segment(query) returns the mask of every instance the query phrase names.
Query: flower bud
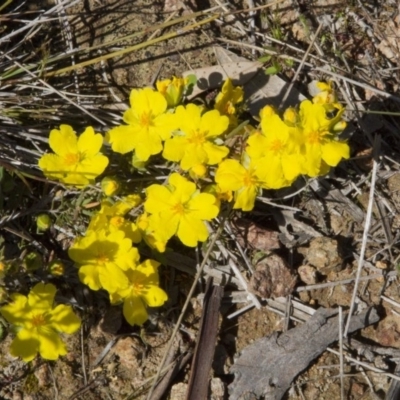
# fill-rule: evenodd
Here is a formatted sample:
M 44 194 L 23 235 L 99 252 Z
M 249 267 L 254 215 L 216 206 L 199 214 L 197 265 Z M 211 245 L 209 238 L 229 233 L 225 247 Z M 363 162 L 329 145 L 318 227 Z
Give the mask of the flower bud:
M 333 131 L 338 134 L 340 133 L 346 128 L 347 124 L 344 120 L 340 121 L 333 126 Z
M 192 179 L 196 180 L 197 179 L 202 178 L 206 175 L 207 171 L 207 170 L 206 166 L 202 164 L 198 164 L 190 169 L 189 173 Z
M 161 81 L 157 81 L 156 84 L 157 89 L 165 98 L 169 107 L 174 107 L 180 104 L 182 100 L 186 82 L 184 78 L 171 77 L 173 79 L 168 79 Z
M 36 221 L 37 229 L 40 231 L 45 231 L 49 229 L 52 223 L 50 216 L 47 214 L 39 214 Z
M 292 107 L 290 107 L 286 109 L 283 115 L 283 119 L 286 124 L 290 126 L 295 126 L 298 121 L 298 114 L 296 109 Z
M 272 106 L 268 105 L 267 105 L 260 110 L 260 114 L 259 115 L 261 119 L 265 118 L 266 117 L 270 117 L 277 113 L 275 111 L 275 110 Z
M 101 188 L 103 192 L 106 196 L 112 196 L 117 195 L 119 191 L 121 186 L 119 181 L 115 178 L 109 177 L 104 177 L 101 182 Z
M 49 271 L 51 275 L 56 276 L 61 276 L 63 275 L 65 271 L 65 267 L 63 262 L 59 260 L 54 260 L 50 263 L 49 267 Z

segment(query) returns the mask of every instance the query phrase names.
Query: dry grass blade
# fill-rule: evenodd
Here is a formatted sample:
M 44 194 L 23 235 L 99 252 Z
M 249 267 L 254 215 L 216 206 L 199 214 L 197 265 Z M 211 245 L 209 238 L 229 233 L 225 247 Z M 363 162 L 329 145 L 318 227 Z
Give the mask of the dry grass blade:
M 379 162 L 374 157 L 373 163 L 373 167 L 371 175 L 371 179 L 369 199 L 367 212 L 365 220 L 363 237 L 362 242 L 362 246 L 360 252 L 360 257 L 358 261 L 357 273 L 350 306 L 349 317 L 346 323 L 344 332 L 344 336 L 346 337 L 349 329 L 351 318 L 353 314 L 358 290 L 359 280 L 361 276 L 361 272 L 363 267 L 363 263 L 368 239 L 368 234 L 370 227 L 372 215 L 372 210 L 374 201 L 376 180 L 379 167 Z M 380 149 L 380 142 L 377 136 L 374 148 L 377 159 Z

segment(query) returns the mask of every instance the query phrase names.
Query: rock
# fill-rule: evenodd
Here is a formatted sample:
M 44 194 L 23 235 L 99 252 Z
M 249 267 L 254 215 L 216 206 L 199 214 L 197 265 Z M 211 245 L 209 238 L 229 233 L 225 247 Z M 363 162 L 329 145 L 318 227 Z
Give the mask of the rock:
M 283 258 L 275 254 L 271 254 L 257 263 L 255 272 L 251 278 L 249 287 L 251 291 L 262 298 L 268 298 L 285 297 L 292 293 L 297 280 L 296 274 Z

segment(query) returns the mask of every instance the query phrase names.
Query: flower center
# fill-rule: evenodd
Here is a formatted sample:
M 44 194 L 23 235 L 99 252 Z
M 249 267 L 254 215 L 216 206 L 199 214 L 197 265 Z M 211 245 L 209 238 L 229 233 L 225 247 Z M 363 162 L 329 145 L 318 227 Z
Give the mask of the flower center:
M 172 207 L 172 211 L 177 214 L 182 215 L 186 214 L 185 213 L 185 208 L 183 204 L 181 203 L 177 203 Z
M 111 224 L 117 228 L 121 227 L 125 221 L 123 217 L 117 216 L 115 216 L 110 219 L 110 224 Z
M 80 162 L 81 158 L 79 153 L 68 153 L 64 158 L 65 164 L 68 166 L 72 166 L 77 164 Z
M 270 151 L 271 151 L 277 154 L 278 153 L 282 150 L 284 146 L 281 140 L 277 139 L 275 139 L 270 145 Z
M 136 282 L 132 284 L 133 292 L 134 290 L 135 294 L 139 294 L 143 292 L 144 288 L 144 284 L 143 284 L 139 282 Z
M 226 115 L 231 115 L 235 114 L 235 108 L 231 101 L 228 101 L 225 106 L 224 108 L 225 114 Z
M 311 131 L 313 132 L 309 132 L 307 136 L 307 142 L 310 144 L 319 144 L 323 141 L 323 137 L 329 132 L 315 131 Z
M 195 131 L 193 131 L 188 140 L 189 143 L 199 145 L 200 145 L 207 141 L 206 140 L 205 136 L 206 136 L 204 132 L 201 132 L 197 130 Z
M 32 317 L 31 321 L 33 326 L 35 327 L 39 327 L 45 325 L 46 323 L 46 322 L 45 318 L 43 314 L 34 314 Z
M 144 112 L 140 117 L 140 125 L 147 128 L 152 124 L 152 120 L 153 120 L 151 112 Z
M 248 186 L 247 187 L 256 185 L 257 183 L 256 177 L 249 171 L 246 171 L 243 181 L 244 181 L 244 186 Z
M 109 263 L 109 257 L 107 255 L 103 253 L 99 253 L 96 259 L 99 264 L 103 264 L 103 265 L 107 263 L 108 261 Z

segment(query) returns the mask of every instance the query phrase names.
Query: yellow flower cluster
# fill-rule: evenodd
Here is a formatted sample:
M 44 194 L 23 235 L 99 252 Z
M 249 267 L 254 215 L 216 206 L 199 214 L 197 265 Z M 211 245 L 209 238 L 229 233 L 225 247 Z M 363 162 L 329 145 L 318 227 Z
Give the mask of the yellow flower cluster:
M 329 172 L 330 167 L 336 166 L 342 158 L 348 159 L 350 154 L 348 143 L 337 137 L 347 125 L 342 119 L 344 109 L 337 101 L 329 85 L 320 85 L 324 88 L 312 101 L 306 100 L 302 101 L 298 111 L 292 107 L 284 111 L 282 118 L 271 106 L 264 107 L 260 112 L 261 121 L 259 130 L 254 129 L 246 141 L 245 151 L 241 155 L 240 161 L 236 159 L 226 159 L 220 163 L 215 175 L 215 180 L 221 192 L 234 191 L 234 208 L 249 211 L 253 209 L 256 197 L 261 189 L 278 189 L 289 186 L 301 175 L 312 177 L 323 175 Z
M 84 237 L 77 238 L 69 250 L 69 256 L 79 267 L 79 279 L 93 290 L 107 290 L 112 304 L 123 303 L 123 314 L 130 324 L 142 325 L 148 318 L 147 307 L 162 306 L 167 299 L 167 294 L 159 287 L 158 262 L 150 259 L 141 263 L 138 248 L 133 246 L 142 242 L 159 252 L 164 252 L 169 241 L 176 236 L 185 246 L 194 247 L 208 238 L 207 223 L 218 216 L 222 202 L 233 202 L 233 208 L 248 211 L 252 210 L 257 196 L 264 189 L 278 189 L 289 186 L 301 175 L 312 177 L 323 175 L 342 160 L 349 158 L 349 145 L 338 137 L 346 125 L 342 118 L 344 109 L 338 101 L 330 84 L 318 83 L 320 91 L 312 100 L 302 101 L 298 108 L 288 108 L 281 114 L 269 105 L 260 110 L 260 123 L 257 128 L 250 126 L 240 129 L 239 125 L 244 95 L 242 88 L 236 87 L 227 79 L 212 104 L 205 105 L 185 101 L 191 79 L 174 78 L 157 82 L 156 88 L 132 89 L 130 96 L 130 108 L 122 115 L 124 123 L 109 130 L 105 136 L 105 142 L 114 152 L 124 155 L 131 152 L 132 166 L 147 169 L 155 159 L 171 171 L 164 184 L 152 183 L 144 189 L 115 200 L 115 195 L 124 190 L 118 176 L 102 178 L 101 187 L 107 199 L 102 202 L 100 210 L 92 217 Z M 39 165 L 47 177 L 79 187 L 94 183 L 95 178 L 104 172 L 109 160 L 100 151 L 104 139 L 89 126 L 78 139 L 70 126 L 61 125 L 59 130 L 51 130 L 49 144 L 55 154 L 46 154 L 39 161 Z M 130 211 L 142 207 L 143 211 L 134 222 L 129 215 Z
M 133 208 L 140 204 L 141 198 L 137 195 L 130 195 L 113 204 L 110 200 L 103 201 L 100 211 L 92 217 L 85 236 L 76 239 L 68 251 L 69 257 L 79 265 L 79 270 L 78 274 L 81 281 L 95 291 L 103 289 L 109 293 L 111 304 L 123 303 L 123 315 L 131 325 L 141 325 L 148 319 L 147 306 L 153 307 L 162 306 L 167 299 L 167 294 L 159 287 L 158 262 L 149 259 L 140 264 L 140 256 L 137 248 L 132 245 L 141 241 L 141 233 L 135 224 L 126 218 L 126 214 Z

